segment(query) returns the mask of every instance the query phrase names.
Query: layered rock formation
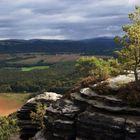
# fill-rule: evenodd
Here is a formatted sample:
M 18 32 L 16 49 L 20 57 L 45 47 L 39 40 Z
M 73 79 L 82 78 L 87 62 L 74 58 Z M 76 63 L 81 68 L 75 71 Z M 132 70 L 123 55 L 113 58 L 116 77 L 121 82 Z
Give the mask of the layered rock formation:
M 105 94 L 99 94 L 94 91 L 95 87 L 101 84 L 104 84 L 104 82 L 97 84 L 91 85 L 87 88 L 81 89 L 80 92 L 71 93 L 69 97 L 65 97 L 50 105 L 50 106 L 47 110 L 45 118 L 46 132 L 46 140 L 140 140 L 140 108 L 132 107 L 128 105 L 128 104 L 117 98 L 116 94 L 112 94 L 112 96 L 110 92 L 116 93 L 119 88 L 117 79 L 116 77 L 116 82 L 110 78 L 108 81 L 113 81 L 113 83 L 109 82 L 105 84 L 108 89 Z M 128 76 L 127 79 L 129 83 L 131 79 L 128 80 Z M 122 79 L 126 84 L 127 82 Z M 107 91 L 109 92 L 108 95 Z
M 17 113 L 18 120 L 18 124 L 21 130 L 21 139 L 26 140 L 27 140 L 35 135 L 40 129 L 38 125 L 34 123 L 32 123 L 30 115 L 32 111 L 35 112 L 36 110 L 37 103 L 41 102 L 42 103 L 43 103 L 48 106 L 49 106 L 51 102 L 52 103 L 58 99 L 62 97 L 62 96 L 55 93 L 50 92 L 46 92 L 46 93 L 36 96 L 36 97 L 29 100 L 28 101 Z
M 49 106 L 47 107 L 46 114 L 44 118 L 45 122 L 45 130 L 38 133 L 34 138 L 34 140 L 140 140 L 140 107 L 132 107 L 128 104 L 117 97 L 116 94 L 119 89 L 120 84 L 119 83 L 120 81 L 109 79 L 108 81 L 99 83 L 80 90 L 79 92 L 72 93 L 68 96 L 64 97 L 52 103 L 49 103 Z M 102 88 L 102 91 L 97 90 L 99 85 L 104 85 L 105 83 L 105 88 Z M 24 114 L 28 110 L 23 107 L 20 114 Z M 49 102 L 45 98 L 43 101 Z M 34 105 L 32 102 L 31 110 Z M 20 115 L 26 118 L 28 116 Z M 27 127 L 23 130 L 29 130 Z M 28 103 L 24 106 L 29 106 Z M 131 78 L 127 81 L 130 82 Z M 28 118 L 25 122 L 28 122 Z M 27 126 L 29 126 L 25 124 L 27 123 L 23 123 Z
M 90 89 L 92 88 L 84 88 L 86 89 L 82 89 L 79 93 L 73 93 L 70 95 L 70 99 L 65 99 L 59 100 L 54 104 L 53 104 L 47 109 L 46 118 L 45 116 L 46 124 L 46 135 L 47 133 L 46 139 L 49 140 L 105 140 L 139 140 L 140 136 L 140 109 L 138 108 L 132 108 L 130 107 L 119 99 L 118 100 L 115 96 L 105 95 L 99 95 L 95 93 Z

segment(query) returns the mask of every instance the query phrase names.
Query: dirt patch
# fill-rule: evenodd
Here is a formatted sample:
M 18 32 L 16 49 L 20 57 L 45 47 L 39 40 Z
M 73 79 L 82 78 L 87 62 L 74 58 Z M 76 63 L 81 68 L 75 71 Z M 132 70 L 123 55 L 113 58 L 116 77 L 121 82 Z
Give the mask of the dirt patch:
M 31 94 L 21 94 L 23 93 L 19 94 L 10 94 L 6 93 L 4 94 L 0 94 L 0 116 L 6 116 L 12 113 L 17 111 L 28 99 L 30 95 Z
M 9 114 L 14 112 L 18 110 L 18 109 L 23 105 L 19 103 L 15 100 L 12 100 L 4 97 L 0 97 L 0 116 L 4 116 L 9 115 Z

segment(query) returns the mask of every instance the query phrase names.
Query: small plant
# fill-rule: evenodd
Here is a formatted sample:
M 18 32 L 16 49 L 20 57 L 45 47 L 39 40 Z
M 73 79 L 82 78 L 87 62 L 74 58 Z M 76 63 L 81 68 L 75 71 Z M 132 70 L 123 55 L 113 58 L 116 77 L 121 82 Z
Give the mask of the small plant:
M 0 140 L 10 140 L 8 139 L 12 136 L 10 135 L 13 135 L 19 132 L 20 129 L 19 128 L 17 125 L 17 121 L 16 117 L 12 115 L 13 116 L 5 117 L 0 117 Z
M 44 104 L 40 103 L 38 103 L 36 107 L 36 111 L 34 112 L 32 111 L 30 115 L 31 118 L 33 123 L 39 125 L 40 129 L 43 128 L 44 128 L 44 116 L 46 112 L 46 106 Z

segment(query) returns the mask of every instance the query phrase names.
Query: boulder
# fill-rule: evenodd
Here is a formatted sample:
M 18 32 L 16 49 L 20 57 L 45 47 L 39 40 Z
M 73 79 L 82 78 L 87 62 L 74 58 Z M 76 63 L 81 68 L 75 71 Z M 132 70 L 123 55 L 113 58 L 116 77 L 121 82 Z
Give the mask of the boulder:
M 48 106 L 55 101 L 61 98 L 62 96 L 63 95 L 59 95 L 55 93 L 50 92 L 46 92 L 43 94 L 41 94 L 33 98 L 32 98 L 25 103 L 21 109 L 17 112 L 18 124 L 21 130 L 21 139 L 26 140 L 27 140 L 35 135 L 40 129 L 38 125 L 34 123 L 32 123 L 32 121 L 30 117 L 30 113 L 33 111 L 34 113 L 36 110 L 37 103 L 42 102 L 40 103 L 44 103 L 47 107 Z
M 23 135 L 27 134 L 28 137 L 35 134 L 38 130 L 37 129 L 38 127 L 32 125 L 29 115 L 31 110 L 35 110 L 36 102 L 40 101 L 47 104 L 48 106 L 46 110 L 46 113 L 44 117 L 44 121 L 45 127 L 43 131 L 39 131 L 33 139 L 34 140 L 140 140 L 140 107 L 133 107 L 126 102 L 118 98 L 117 94 L 118 90 L 123 83 L 127 83 L 134 80 L 132 74 L 126 76 L 119 76 L 115 78 L 111 78 L 106 81 L 103 81 L 97 84 L 91 85 L 86 88 L 81 89 L 61 98 L 61 96 L 49 97 L 53 94 L 40 95 L 35 98 L 30 100 L 23 106 L 18 115 L 19 118 L 23 127 L 22 134 Z
M 55 102 L 49 107 L 47 108 L 45 118 L 45 124 L 46 128 L 45 132 L 46 136 L 46 140 L 139 140 L 140 136 L 140 108 L 138 107 L 132 107 L 127 104 L 120 99 L 118 99 L 116 95 L 101 95 L 97 93 L 91 88 L 87 88 L 81 89 L 80 92 L 75 93 L 71 93 L 69 98 L 67 97 L 61 99 Z

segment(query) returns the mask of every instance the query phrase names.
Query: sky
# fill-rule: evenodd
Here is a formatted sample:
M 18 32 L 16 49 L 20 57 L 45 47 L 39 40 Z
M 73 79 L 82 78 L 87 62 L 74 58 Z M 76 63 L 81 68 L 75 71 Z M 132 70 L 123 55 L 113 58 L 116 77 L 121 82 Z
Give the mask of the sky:
M 128 14 L 133 11 L 136 4 L 140 4 L 140 0 L 0 0 L 0 39 L 41 39 L 67 39 L 78 40 L 90 38 L 103 37 L 113 37 L 116 35 L 122 35 L 122 25 L 129 23 Z

